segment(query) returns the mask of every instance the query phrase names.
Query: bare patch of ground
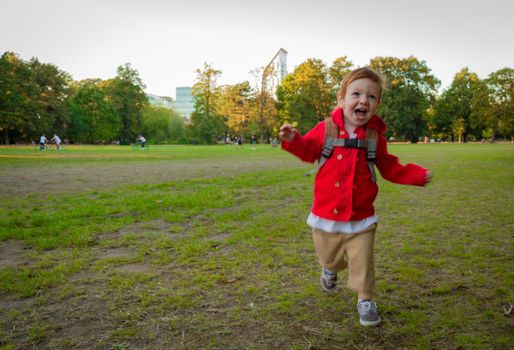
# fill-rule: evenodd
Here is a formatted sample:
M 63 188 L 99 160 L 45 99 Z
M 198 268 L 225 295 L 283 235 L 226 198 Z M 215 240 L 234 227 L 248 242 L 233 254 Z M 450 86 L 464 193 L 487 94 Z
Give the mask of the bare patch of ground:
M 19 241 L 11 240 L 5 241 L 0 241 L 0 268 L 20 266 L 21 265 L 28 265 L 31 260 L 26 257 L 26 253 L 28 248 L 23 242 Z
M 298 166 L 298 160 L 288 156 L 287 160 L 282 158 L 263 160 L 218 160 L 214 162 L 209 160 L 192 160 L 188 162 L 159 161 L 131 162 L 118 162 L 93 164 L 85 170 L 84 166 L 55 166 L 44 169 L 24 168 L 17 168 L 15 173 L 10 168 L 0 168 L 0 196 L 21 196 L 35 193 L 46 194 L 98 190 L 132 184 L 150 184 L 190 179 L 214 178 L 258 171 Z
M 114 232 L 103 234 L 98 238 L 101 240 L 117 239 L 125 236 L 129 234 L 136 234 L 141 232 L 162 234 L 167 236 L 171 236 L 169 231 L 170 224 L 165 221 L 161 219 L 157 219 L 149 221 L 137 222 L 126 226 Z M 177 236 L 175 233 L 173 236 Z

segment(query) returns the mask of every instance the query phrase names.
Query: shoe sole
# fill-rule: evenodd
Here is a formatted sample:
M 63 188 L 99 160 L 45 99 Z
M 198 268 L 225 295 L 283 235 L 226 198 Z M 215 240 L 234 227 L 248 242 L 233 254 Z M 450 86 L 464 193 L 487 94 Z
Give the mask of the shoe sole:
M 328 293 L 334 293 L 336 291 L 337 287 L 337 285 L 335 285 L 332 289 L 328 289 L 324 286 L 323 281 L 323 277 L 320 277 L 320 283 L 322 287 L 323 290 Z
M 380 318 L 376 321 L 364 321 L 360 319 L 360 321 L 359 319 L 361 325 L 364 326 L 377 326 L 381 323 L 381 319 Z

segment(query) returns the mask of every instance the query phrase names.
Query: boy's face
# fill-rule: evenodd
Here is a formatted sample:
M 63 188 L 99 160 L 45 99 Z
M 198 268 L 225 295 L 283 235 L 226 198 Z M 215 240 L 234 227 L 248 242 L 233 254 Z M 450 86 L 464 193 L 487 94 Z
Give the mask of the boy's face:
M 342 98 L 341 103 L 343 109 L 345 122 L 349 126 L 355 128 L 366 124 L 375 113 L 379 105 L 380 92 L 380 88 L 378 84 L 367 78 L 362 78 L 354 81 L 348 85 L 345 96 Z

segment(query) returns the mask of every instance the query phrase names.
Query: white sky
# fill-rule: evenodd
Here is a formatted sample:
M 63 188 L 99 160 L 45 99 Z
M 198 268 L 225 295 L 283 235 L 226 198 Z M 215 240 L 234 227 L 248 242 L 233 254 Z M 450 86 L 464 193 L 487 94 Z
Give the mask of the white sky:
M 139 72 L 148 93 L 175 97 L 175 87 L 192 85 L 196 76 L 194 71 L 206 62 L 223 72 L 218 84 L 232 84 L 245 81 L 255 82 L 249 71 L 266 65 L 281 47 L 288 51 L 288 71 L 292 72 L 295 67 L 309 58 L 319 58 L 329 66 L 338 57 L 346 55 L 357 66 L 365 65 L 375 56 L 393 56 L 402 58 L 412 55 L 425 61 L 435 76 L 441 80 L 443 89 L 448 86 L 457 72 L 467 66 L 482 79 L 494 71 L 506 67 L 514 68 L 514 0 L 319 0 L 315 1 L 297 0 L 0 0 L 0 54 L 6 51 L 15 51 L 25 61 L 35 56 L 45 63 L 52 63 L 72 75 L 74 79 L 95 78 L 107 79 L 116 76 L 116 67 L 128 62 Z

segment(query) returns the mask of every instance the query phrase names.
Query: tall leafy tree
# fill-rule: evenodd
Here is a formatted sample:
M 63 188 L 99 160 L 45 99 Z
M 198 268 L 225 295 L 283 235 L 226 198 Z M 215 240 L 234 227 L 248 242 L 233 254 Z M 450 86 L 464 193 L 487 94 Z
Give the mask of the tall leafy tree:
M 217 78 L 221 75 L 221 71 L 214 68 L 205 62 L 204 67 L 195 71 L 197 76 L 195 84 L 193 85 L 192 92 L 195 102 L 195 108 L 191 115 L 190 132 L 192 140 L 195 142 L 207 144 L 215 143 L 218 137 L 223 135 L 226 129 L 223 119 L 218 113 L 218 106 L 219 94 L 217 84 Z
M 142 132 L 142 110 L 148 104 L 148 100 L 144 92 L 145 86 L 142 81 L 137 70 L 133 68 L 130 63 L 118 67 L 116 77 L 103 83 L 107 89 L 110 102 L 114 107 L 121 120 L 120 141 L 123 143 L 129 143 L 133 141 L 137 135 Z
M 427 121 L 427 113 L 431 105 L 434 103 L 437 90 L 440 83 L 438 79 L 433 75 L 424 61 L 421 61 L 411 55 L 410 57 L 402 59 L 394 57 L 377 57 L 370 60 L 370 67 L 384 74 L 387 79 L 387 88 L 384 93 L 382 104 L 380 108 L 380 114 L 388 123 L 389 129 L 388 133 L 398 138 L 406 139 L 412 142 L 417 142 L 420 136 L 426 131 Z
M 243 82 L 243 83 L 231 85 L 221 86 L 219 90 L 219 94 L 218 113 L 223 116 L 226 124 L 233 132 L 241 136 L 243 136 L 249 125 L 250 109 L 250 99 L 252 91 L 248 82 Z
M 119 134 L 122 126 L 120 118 L 114 106 L 110 101 L 109 92 L 101 80 L 92 80 L 88 79 L 75 84 L 72 89 L 72 93 L 68 101 L 68 106 L 70 113 L 70 127 L 65 135 L 75 142 L 86 143 L 93 143 L 104 142 L 109 143 L 119 138 Z
M 38 93 L 37 98 L 34 102 L 38 107 L 38 114 L 46 123 L 44 129 L 49 129 L 62 135 L 68 126 L 70 121 L 66 103 L 66 99 L 69 93 L 69 86 L 72 80 L 69 74 L 58 69 L 54 64 L 41 63 L 38 59 L 34 58 L 29 61 L 29 67 L 32 72 L 32 76 L 35 81 L 38 88 Z
M 442 93 L 441 97 L 437 100 L 436 107 L 436 112 L 432 121 L 435 131 L 445 134 L 451 135 L 453 140 L 456 135 L 459 142 L 468 138 L 468 134 L 473 134 L 478 137 L 480 133 L 474 130 L 471 122 L 472 108 L 472 101 L 479 88 L 480 80 L 474 72 L 470 72 L 468 68 L 464 68 L 456 74 L 450 87 Z
M 309 130 L 319 122 L 329 115 L 331 109 L 337 102 L 330 85 L 328 70 L 325 64 L 320 59 L 308 59 L 307 61 L 299 65 L 292 73 L 285 77 L 281 84 L 277 89 L 277 108 L 280 121 L 292 123 L 303 133 Z
M 254 76 L 256 83 L 249 98 L 249 106 L 250 128 L 251 133 L 260 135 L 260 143 L 264 143 L 264 140 L 272 135 L 278 124 L 277 115 L 275 93 L 276 91 L 275 84 L 270 84 L 270 82 L 276 83 L 277 68 L 271 64 L 265 67 L 261 67 L 251 71 Z
M 250 127 L 252 134 L 260 134 L 260 143 L 264 143 L 265 138 L 270 137 L 278 126 L 277 115 L 276 101 L 273 93 L 269 91 L 261 89 L 249 99 L 249 105 Z
M 142 133 L 150 143 L 181 143 L 184 139 L 184 120 L 181 115 L 177 111 L 162 107 L 148 105 L 142 110 L 143 124 L 143 128 Z
M 486 124 L 492 129 L 492 138 L 493 142 L 497 131 L 505 137 L 514 137 L 514 69 L 510 68 L 504 68 L 490 74 L 486 80 L 486 84 L 488 88 L 492 109 Z
M 5 52 L 0 59 L 0 126 L 3 136 L 5 144 L 10 144 L 10 137 L 15 130 L 29 132 L 27 129 L 27 118 L 32 109 L 30 103 L 32 94 L 29 92 L 35 88 L 32 84 L 31 73 L 27 65 L 13 52 Z
M 40 81 L 37 70 L 32 68 L 30 64 L 22 60 L 14 52 L 5 52 L 0 59 L 0 127 L 3 132 L 4 143 L 9 143 L 12 137 L 26 141 L 34 138 L 37 133 L 44 133 L 49 131 L 53 125 L 53 119 L 48 120 L 48 114 L 44 113 L 45 106 L 42 94 L 46 87 L 40 85 Z
M 66 123 L 68 116 L 65 107 L 65 99 L 67 95 L 68 85 L 71 80 L 68 74 L 60 71 L 55 65 L 40 63 L 35 57 L 28 62 L 23 61 L 14 52 L 5 52 L 0 59 L 0 125 L 5 143 L 9 143 L 12 136 L 23 141 L 33 140 L 41 133 L 47 133 L 51 131 L 63 131 L 60 127 Z
M 479 80 L 476 84 L 471 102 L 470 124 L 475 131 L 476 129 L 479 133 L 478 137 L 491 139 L 494 140 L 496 132 L 495 116 L 493 106 L 491 94 L 485 80 Z
M 329 69 L 329 76 L 333 91 L 332 94 L 335 95 L 339 89 L 342 81 L 347 74 L 351 71 L 353 67 L 353 63 L 345 56 L 341 56 L 343 57 L 336 58 Z

